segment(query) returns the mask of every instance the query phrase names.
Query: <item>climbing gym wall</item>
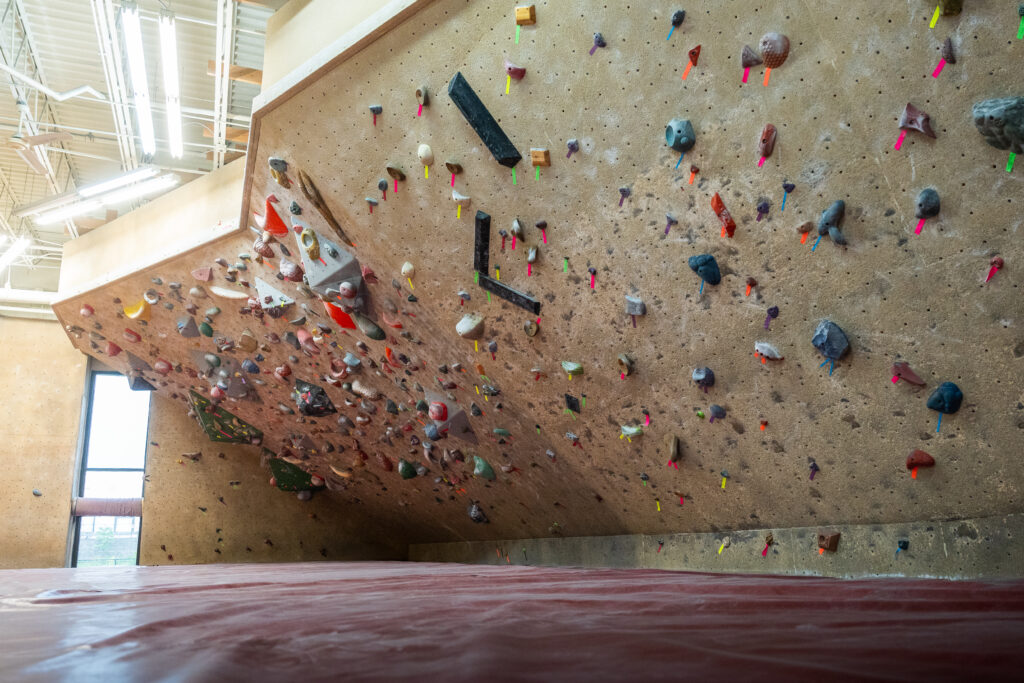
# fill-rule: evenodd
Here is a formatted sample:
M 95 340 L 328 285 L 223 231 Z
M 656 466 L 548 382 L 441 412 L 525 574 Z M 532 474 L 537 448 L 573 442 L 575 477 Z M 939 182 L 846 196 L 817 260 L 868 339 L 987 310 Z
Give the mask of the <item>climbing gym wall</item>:
M 175 401 L 157 394 L 152 401 L 147 460 L 147 475 L 140 546 L 140 564 L 148 565 L 331 560 L 405 559 L 405 546 L 392 544 L 385 533 L 371 520 L 359 520 L 358 509 L 350 500 L 332 496 L 318 496 L 304 505 L 291 496 L 268 494 L 265 465 L 249 446 L 211 443 Z
M 59 567 L 65 566 L 72 490 L 75 479 L 75 459 L 77 451 L 87 359 L 68 345 L 60 325 L 51 321 L 0 317 L 0 351 L 5 359 L 0 365 L 0 389 L 8 398 L 0 424 L 0 469 L 2 473 L 4 494 L 0 497 L 0 568 Z
M 859 2 L 755 8 L 739 1 L 680 6 L 668 3 L 536 2 L 439 0 L 392 3 L 400 17 L 351 40 L 337 57 L 302 70 L 312 76 L 275 89 L 254 118 L 240 230 L 55 306 L 76 345 L 156 387 L 217 441 L 240 441 L 280 490 L 263 496 L 337 497 L 353 520 L 372 522 L 398 543 L 873 523 L 988 516 L 1019 511 L 1023 475 L 1008 456 L 1024 445 L 1019 363 L 1024 354 L 1015 271 L 1022 181 L 1007 152 L 987 144 L 971 116 L 976 102 L 1023 95 L 1016 11 L 990 4 L 935 18 L 925 2 L 885 7 Z M 986 108 L 985 130 L 1014 134 L 1018 110 L 999 102 Z

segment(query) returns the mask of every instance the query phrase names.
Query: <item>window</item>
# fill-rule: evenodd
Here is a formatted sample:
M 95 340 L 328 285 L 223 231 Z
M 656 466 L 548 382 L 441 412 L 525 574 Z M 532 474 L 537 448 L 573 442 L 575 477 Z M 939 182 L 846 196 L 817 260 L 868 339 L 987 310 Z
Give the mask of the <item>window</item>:
M 102 499 L 142 499 L 150 399 L 149 391 L 131 391 L 127 378 L 119 374 L 107 372 L 92 372 L 91 379 L 82 473 L 76 504 L 88 498 L 90 510 L 102 505 Z M 76 517 L 72 566 L 111 566 L 137 563 L 141 518 L 136 516 L 108 516 L 89 514 Z

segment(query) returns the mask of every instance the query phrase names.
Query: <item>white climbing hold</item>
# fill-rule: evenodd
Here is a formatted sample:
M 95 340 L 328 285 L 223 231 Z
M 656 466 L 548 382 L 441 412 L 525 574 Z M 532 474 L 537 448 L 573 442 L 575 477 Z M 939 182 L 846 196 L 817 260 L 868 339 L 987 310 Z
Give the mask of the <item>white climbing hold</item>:
M 755 355 L 759 355 L 771 360 L 782 360 L 783 357 L 779 350 L 773 345 L 767 342 L 755 342 Z

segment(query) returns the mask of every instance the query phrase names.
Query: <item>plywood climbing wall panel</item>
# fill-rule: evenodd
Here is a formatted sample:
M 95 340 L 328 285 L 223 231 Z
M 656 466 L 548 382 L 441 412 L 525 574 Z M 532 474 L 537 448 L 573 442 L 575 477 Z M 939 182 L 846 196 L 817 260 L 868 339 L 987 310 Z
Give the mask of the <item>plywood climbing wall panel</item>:
M 221 405 L 264 432 L 264 446 L 292 458 L 402 537 L 420 541 L 880 522 L 996 514 L 1019 509 L 1023 474 L 1006 456 L 1024 446 L 1020 383 L 1023 349 L 1015 265 L 1020 261 L 1021 168 L 1007 174 L 1007 155 L 986 145 L 970 119 L 973 101 L 1022 93 L 1015 15 L 990 4 L 929 24 L 934 7 L 857 2 L 756 8 L 738 1 L 693 4 L 667 41 L 675 5 L 664 3 L 537 2 L 535 24 L 516 29 L 512 2 L 437 0 L 257 117 L 258 130 L 243 222 L 251 225 L 272 192 L 285 222 L 292 200 L 321 238 L 339 239 L 298 187 L 298 169 L 306 171 L 355 247 L 352 252 L 381 282 L 367 285 L 369 314 L 388 335 L 384 342 L 337 328 L 316 300 L 276 278 L 281 250 L 238 277 L 264 279 L 298 301 L 284 318 L 257 320 L 227 303 L 212 324 L 215 335 L 238 340 L 247 327 L 260 339 L 264 374 L 288 361 L 292 376 L 251 386 L 259 400 L 224 400 Z M 192 285 L 190 270 L 211 265 L 217 285 L 240 252 L 253 253 L 251 233 L 188 253 L 166 270 L 119 283 L 94 304 L 105 329 L 121 331 L 110 297 L 139 298 L 154 275 Z M 513 169 L 499 165 L 446 93 L 454 74 L 461 72 L 524 159 Z M 140 348 L 157 348 L 184 366 L 164 389 L 181 399 L 187 387 L 209 388 L 186 375 L 194 350 L 217 354 L 209 337 L 182 341 L 172 327 L 178 313 L 155 309 Z M 441 439 L 427 459 L 422 444 L 429 419 L 414 409 L 427 391 L 470 413 L 471 437 Z M 319 385 L 354 426 L 338 428 L 336 416 L 304 418 L 278 413 L 278 404 L 292 405 L 295 378 Z M 745 83 L 739 54 L 771 30 L 789 36 L 791 54 L 778 68 L 752 67 Z M 302 325 L 330 324 L 314 357 L 264 338 L 292 330 L 303 302 L 311 309 Z M 346 352 L 363 360 L 359 382 L 380 395 L 367 402 L 321 379 Z M 853 351 L 831 366 L 810 341 L 821 320 L 832 320 L 847 333 Z M 818 218 L 836 199 L 847 205 L 841 235 L 803 241 L 796 227 Z M 943 381 L 956 382 L 966 395 L 960 412 L 945 416 L 940 432 L 925 399 Z M 911 130 L 896 150 L 900 116 L 909 100 L 930 114 L 936 139 Z M 540 301 L 537 315 L 504 301 L 476 284 L 489 276 Z M 490 215 L 489 272 L 473 273 L 476 211 Z M 676 118 L 691 121 L 697 141 L 684 157 L 666 145 L 665 127 Z M 939 190 L 942 210 L 916 234 L 915 197 L 927 186 Z M 690 256 L 713 254 L 723 280 L 707 285 L 687 266 Z M 939 464 L 912 479 L 903 462 L 911 449 L 926 449 Z M 470 311 L 484 317 L 484 332 L 477 341 L 458 337 L 455 324 Z M 717 192 L 737 225 L 733 238 L 723 236 L 710 200 Z M 891 381 L 894 361 L 907 361 L 926 386 Z M 769 122 L 778 130 L 773 153 L 760 164 L 759 135 Z M 958 57 L 933 78 L 945 37 L 950 36 Z M 705 392 L 690 379 L 693 369 L 711 367 L 717 382 Z M 287 189 L 270 177 L 269 157 L 287 161 Z M 754 343 L 772 344 L 784 359 L 759 362 Z M 400 458 L 427 468 L 419 477 L 401 479 Z M 669 437 L 681 439 L 679 467 L 667 466 Z M 488 462 L 497 479 L 473 476 L 474 455 Z M 625 295 L 642 298 L 647 315 L 628 316 Z M 64 322 L 74 322 L 82 299 L 57 308 Z M 531 166 L 533 148 L 549 150 L 551 166 Z M 998 254 L 1007 266 L 986 283 L 990 259 Z M 507 78 L 505 59 L 526 70 L 521 81 Z M 474 523 L 467 511 L 475 501 L 490 523 Z M 426 171 L 417 153 L 428 144 L 434 160 Z M 620 354 L 631 357 L 635 370 L 623 378 Z M 420 111 L 416 91 L 426 86 L 430 102 Z M 525 229 L 513 248 L 512 226 L 517 217 Z M 385 398 L 405 409 L 396 416 L 385 411 Z M 562 361 L 583 366 L 570 380 Z M 281 238 L 298 260 L 295 237 Z M 405 173 L 396 188 L 389 164 Z M 794 184 L 783 209 L 783 182 Z M 712 404 L 727 416 L 710 421 Z M 453 179 L 444 162 L 462 166 Z

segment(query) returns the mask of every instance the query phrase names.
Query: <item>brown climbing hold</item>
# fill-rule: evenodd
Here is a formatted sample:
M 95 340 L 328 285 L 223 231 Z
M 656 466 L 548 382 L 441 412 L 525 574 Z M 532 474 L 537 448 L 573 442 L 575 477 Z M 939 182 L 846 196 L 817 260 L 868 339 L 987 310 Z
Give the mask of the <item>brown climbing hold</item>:
M 776 68 L 782 65 L 786 60 L 789 54 L 790 44 L 789 39 L 784 35 L 775 32 L 771 32 L 762 36 L 759 45 L 765 66 L 770 69 Z
M 930 116 L 925 112 L 917 108 L 912 104 L 908 102 L 899 120 L 899 129 L 907 129 L 916 130 L 932 138 L 937 138 L 930 124 Z
M 195 279 L 204 282 L 208 282 L 212 280 L 212 268 L 208 267 L 201 267 L 203 268 L 198 268 L 192 271 L 191 274 Z
M 836 552 L 841 534 L 840 532 L 829 533 L 819 532 L 818 535 L 818 547 L 829 552 Z
M 733 236 L 736 229 L 736 225 L 719 194 L 716 191 L 711 200 L 711 207 L 718 217 L 723 228 L 730 238 Z
M 682 457 L 682 450 L 680 440 L 676 435 L 668 434 L 666 437 L 666 441 L 669 453 L 669 462 L 676 463 L 680 461 Z
M 919 467 L 933 467 L 935 464 L 935 460 L 931 455 L 924 451 L 919 449 L 914 449 L 908 456 L 906 460 L 906 468 L 909 470 Z
M 812 221 L 805 221 L 805 222 L 797 226 L 798 233 L 803 234 L 807 234 L 816 227 Z
M 956 64 L 956 57 L 952 42 L 950 37 L 947 37 L 944 41 L 940 49 L 940 55 L 948 64 Z
M 926 383 L 910 368 L 908 362 L 893 362 L 891 370 L 894 377 L 915 385 L 922 386 Z
M 771 156 L 773 151 L 777 135 L 777 130 L 775 126 L 771 124 L 766 124 L 761 132 L 758 143 L 758 152 L 762 157 L 767 158 Z
M 748 45 L 744 45 L 741 54 L 741 66 L 747 68 L 759 65 L 763 63 L 763 61 L 759 55 L 750 47 Z
M 701 45 L 697 45 L 697 46 L 688 51 L 689 61 L 693 66 L 697 66 L 697 65 L 701 50 Z

